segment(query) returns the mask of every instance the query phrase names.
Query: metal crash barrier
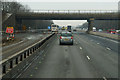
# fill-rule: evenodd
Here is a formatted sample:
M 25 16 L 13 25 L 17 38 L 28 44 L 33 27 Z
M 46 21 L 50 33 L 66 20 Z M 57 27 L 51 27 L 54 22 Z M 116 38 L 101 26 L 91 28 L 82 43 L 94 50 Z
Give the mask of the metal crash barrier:
M 22 62 L 24 61 L 29 57 L 34 54 L 34 52 L 40 48 L 47 40 L 55 34 L 55 33 L 51 34 L 50 35 L 46 37 L 34 44 L 28 47 L 23 50 L 22 50 L 19 52 L 11 56 L 6 59 L 2 60 L 0 63 L 1 66 L 2 64 L 2 75 L 0 77 L 3 77 L 5 75 L 17 66 Z M 12 72 L 11 75 L 13 74 Z

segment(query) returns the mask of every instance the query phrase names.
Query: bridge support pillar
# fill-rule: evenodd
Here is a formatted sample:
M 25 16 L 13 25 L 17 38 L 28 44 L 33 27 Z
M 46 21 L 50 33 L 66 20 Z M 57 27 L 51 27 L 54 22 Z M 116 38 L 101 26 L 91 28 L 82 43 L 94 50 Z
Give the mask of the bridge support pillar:
M 22 30 L 22 19 L 16 19 L 16 30 Z
M 91 18 L 87 20 L 88 24 L 88 28 L 87 33 L 89 34 L 91 30 L 92 32 L 93 28 L 93 24 L 94 18 Z

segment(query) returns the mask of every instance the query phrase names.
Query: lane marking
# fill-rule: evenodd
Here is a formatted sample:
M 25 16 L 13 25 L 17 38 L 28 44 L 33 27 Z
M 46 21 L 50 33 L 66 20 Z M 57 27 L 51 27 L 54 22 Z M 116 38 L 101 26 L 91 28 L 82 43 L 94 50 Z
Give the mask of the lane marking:
M 96 43 L 99 44 L 101 43 Z
M 90 58 L 91 57 L 87 56 L 88 60 L 90 60 Z
M 38 69 L 36 66 L 35 69 Z
M 82 50 L 82 47 L 79 48 Z
M 108 47 L 106 47 L 107 50 L 112 50 Z
M 108 80 L 104 77 L 103 78 L 104 80 Z
M 16 43 L 6 46 L 3 47 L 3 49 L 6 48 L 19 44 L 23 42 L 24 41 L 19 41 L 21 42 Z
M 32 77 L 34 75 L 31 74 L 30 76 Z
M 103 39 L 114 42 L 115 43 L 119 43 L 119 42 L 114 40 L 105 38 L 103 37 L 91 35 L 91 36 Z

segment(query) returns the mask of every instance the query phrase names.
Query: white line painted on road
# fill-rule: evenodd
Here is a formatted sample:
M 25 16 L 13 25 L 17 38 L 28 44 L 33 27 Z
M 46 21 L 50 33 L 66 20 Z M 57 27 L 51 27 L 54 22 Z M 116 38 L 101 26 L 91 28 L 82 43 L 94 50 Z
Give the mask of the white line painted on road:
M 90 58 L 91 57 L 87 56 L 88 60 L 90 60 Z
M 8 46 L 3 47 L 3 48 L 7 48 L 21 43 L 24 41 L 20 41 L 20 42 L 12 44 Z
M 79 48 L 82 50 L 82 47 Z
M 106 47 L 107 50 L 112 50 L 108 47 Z
M 34 76 L 32 75 L 31 73 L 30 77 Z
M 96 43 L 99 44 L 101 43 Z
M 104 80 L 108 80 L 104 77 L 103 78 Z
M 120 42 L 110 39 L 108 39 L 104 37 L 97 36 L 91 35 L 92 36 L 103 39 L 114 42 L 114 43 L 118 43 Z

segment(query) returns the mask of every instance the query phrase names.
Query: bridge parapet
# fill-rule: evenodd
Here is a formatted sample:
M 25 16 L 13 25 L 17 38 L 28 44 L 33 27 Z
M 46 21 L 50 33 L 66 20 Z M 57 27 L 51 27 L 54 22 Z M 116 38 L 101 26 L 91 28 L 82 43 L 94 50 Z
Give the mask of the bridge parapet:
M 118 10 L 33 10 L 30 12 L 37 13 L 118 13 Z

